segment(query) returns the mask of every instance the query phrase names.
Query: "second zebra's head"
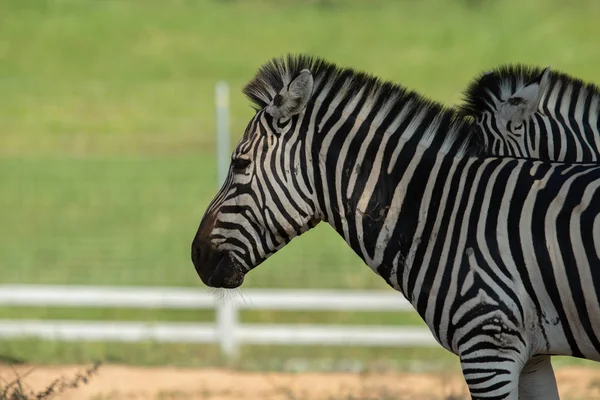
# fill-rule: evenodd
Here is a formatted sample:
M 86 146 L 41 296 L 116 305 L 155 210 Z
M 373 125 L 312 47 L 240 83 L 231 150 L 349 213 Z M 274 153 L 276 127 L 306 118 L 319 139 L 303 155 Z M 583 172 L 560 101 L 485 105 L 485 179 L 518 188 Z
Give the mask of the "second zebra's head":
M 315 84 L 312 73 L 297 62 L 293 65 L 275 61 L 262 67 L 252 81 L 245 87 L 244 92 L 256 105 L 256 113 L 249 123 L 242 137 L 233 152 L 228 175 L 223 185 L 207 208 L 191 245 L 191 258 L 201 280 L 210 287 L 233 288 L 241 285 L 247 272 L 260 264 L 295 237 L 315 226 L 318 222 L 310 159 L 303 117 L 309 106 Z
M 539 113 L 543 96 L 550 85 L 551 75 L 549 66 L 544 69 L 528 67 L 520 65 L 510 65 L 500 67 L 484 74 L 475 79 L 465 91 L 465 104 L 461 107 L 464 114 L 469 115 L 475 118 L 481 135 L 488 154 L 511 156 L 533 156 L 531 147 L 534 114 Z

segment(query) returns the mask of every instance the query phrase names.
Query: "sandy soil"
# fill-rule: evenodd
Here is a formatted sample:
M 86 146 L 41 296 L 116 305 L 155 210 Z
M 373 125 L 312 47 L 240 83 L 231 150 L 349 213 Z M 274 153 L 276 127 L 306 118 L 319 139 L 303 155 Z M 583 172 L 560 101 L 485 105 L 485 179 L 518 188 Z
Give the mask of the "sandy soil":
M 364 375 L 344 373 L 301 373 L 297 374 L 275 373 L 253 373 L 211 369 L 147 368 L 112 365 L 102 365 L 92 376 L 88 383 L 65 391 L 55 398 L 67 400 L 123 400 L 146 399 L 165 400 L 169 399 L 186 400 L 200 399 L 223 400 L 241 399 L 246 400 L 302 400 L 306 399 L 341 400 L 441 399 L 448 400 L 466 399 L 466 389 L 459 375 L 403 373 Z M 600 369 L 565 367 L 556 370 L 562 399 L 600 399 Z M 17 375 L 27 375 L 23 380 L 31 390 L 39 391 L 61 376 L 66 380 L 71 380 L 79 373 L 84 371 L 89 366 L 22 366 L 16 367 L 0 366 L 0 376 L 4 382 L 11 381 Z

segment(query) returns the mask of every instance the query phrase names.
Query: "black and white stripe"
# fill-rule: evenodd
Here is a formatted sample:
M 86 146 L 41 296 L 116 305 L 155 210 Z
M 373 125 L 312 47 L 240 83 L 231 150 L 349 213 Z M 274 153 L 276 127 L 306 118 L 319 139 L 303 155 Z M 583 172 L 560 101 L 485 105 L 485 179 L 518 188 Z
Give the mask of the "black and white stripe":
M 465 102 L 462 106 L 463 112 L 476 118 L 480 133 L 483 139 L 487 155 L 516 156 L 555 161 L 582 162 L 600 162 L 600 89 L 594 84 L 585 83 L 581 80 L 560 72 L 542 68 L 519 65 L 505 65 L 477 77 L 469 86 L 465 92 Z
M 477 156 L 481 143 L 470 120 L 399 86 L 310 57 L 292 56 L 266 63 L 244 90 L 258 109 L 234 153 L 229 178 L 205 214 L 192 244 L 192 259 L 201 279 L 212 287 L 237 287 L 245 274 L 293 238 L 321 221 L 329 222 L 363 260 L 392 287 L 404 294 L 427 324 L 441 345 L 459 356 L 473 399 L 557 399 L 558 394 L 548 354 L 561 354 L 600 360 L 600 215 L 600 166 L 543 162 L 534 160 Z

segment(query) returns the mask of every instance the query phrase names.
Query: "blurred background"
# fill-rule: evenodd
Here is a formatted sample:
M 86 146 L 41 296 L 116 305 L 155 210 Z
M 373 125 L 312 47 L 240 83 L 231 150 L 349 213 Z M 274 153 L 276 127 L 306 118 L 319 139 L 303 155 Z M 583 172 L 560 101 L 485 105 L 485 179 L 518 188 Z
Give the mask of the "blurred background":
M 596 0 L 417 0 L 220 0 L 0 0 L 0 283 L 161 286 L 204 288 L 190 263 L 189 246 L 202 215 L 217 189 L 214 92 L 217 81 L 227 81 L 230 87 L 232 145 L 238 140 L 253 112 L 240 90 L 265 61 L 289 52 L 304 52 L 392 80 L 449 105 L 460 103 L 462 91 L 474 76 L 501 63 L 518 62 L 551 67 L 600 84 L 600 24 L 600 3 Z M 248 276 L 245 287 L 286 288 L 389 289 L 349 249 L 329 226 L 323 225 L 297 239 Z M 64 343 L 24 339 L 0 341 L 0 358 L 10 361 L 59 362 L 86 362 L 94 359 L 141 364 L 218 365 L 223 361 L 216 346 L 148 343 Z M 441 349 L 340 348 L 288 346 L 244 347 L 240 363 L 247 368 L 280 368 L 314 359 L 329 366 L 346 360 L 414 366 L 434 360 L 438 365 L 455 364 L 454 358 Z M 82 319 L 198 322 L 215 318 L 211 311 L 1 307 L 0 318 Z M 413 325 L 423 326 L 413 313 L 371 313 L 247 311 L 241 315 L 244 322 L 268 322 Z

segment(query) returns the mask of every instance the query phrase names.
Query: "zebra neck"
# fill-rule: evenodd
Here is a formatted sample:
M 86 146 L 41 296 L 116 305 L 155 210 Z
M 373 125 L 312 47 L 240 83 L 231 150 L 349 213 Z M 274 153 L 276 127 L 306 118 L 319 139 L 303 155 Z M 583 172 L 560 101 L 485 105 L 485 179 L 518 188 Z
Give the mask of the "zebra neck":
M 419 214 L 431 210 L 426 201 L 430 180 L 442 180 L 444 175 L 434 176 L 433 172 L 443 160 L 459 159 L 476 152 L 477 138 L 474 134 L 474 125 L 452 111 L 432 102 L 425 101 L 413 93 L 399 92 L 395 96 L 379 97 L 383 91 L 375 92 L 363 88 L 351 96 L 347 96 L 322 90 L 316 92 L 317 100 L 305 109 L 300 126 L 306 127 L 305 141 L 313 176 L 317 217 L 331 224 L 361 258 L 391 285 L 398 289 L 397 275 L 411 260 L 410 252 L 423 240 L 422 234 L 415 234 L 419 229 Z
M 336 158 L 333 154 L 319 164 L 317 175 L 321 178 L 320 182 L 323 217 L 344 239 L 359 257 L 392 287 L 406 294 L 404 281 L 409 269 L 422 267 L 421 257 L 415 257 L 429 241 L 433 230 L 425 227 L 428 213 L 435 213 L 440 203 L 430 204 L 435 185 L 443 185 L 444 176 L 437 176 L 435 171 L 440 171 L 444 164 L 452 163 L 454 158 L 422 145 L 405 145 L 399 152 L 399 157 L 393 168 L 387 169 L 393 163 L 384 150 L 371 158 L 359 157 L 355 154 L 349 154 L 343 159 Z

